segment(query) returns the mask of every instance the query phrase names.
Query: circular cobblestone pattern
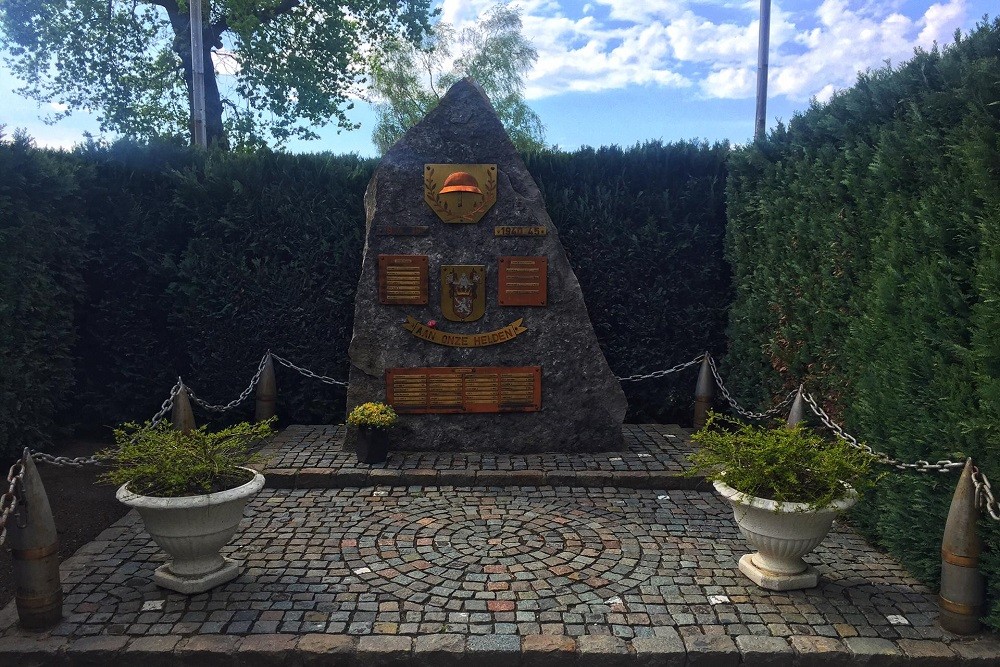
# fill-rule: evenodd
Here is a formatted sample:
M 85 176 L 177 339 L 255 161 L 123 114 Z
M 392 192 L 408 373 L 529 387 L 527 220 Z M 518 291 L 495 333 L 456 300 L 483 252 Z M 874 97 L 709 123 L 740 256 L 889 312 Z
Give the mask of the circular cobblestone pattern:
M 524 592 L 534 592 L 537 599 L 556 598 L 560 606 L 601 602 L 636 588 L 656 572 L 662 561 L 661 545 L 637 523 L 622 524 L 620 515 L 605 516 L 599 508 L 564 502 L 537 503 L 525 498 L 500 497 L 495 504 L 463 506 L 420 499 L 408 505 L 405 512 L 359 517 L 347 528 L 342 541 L 342 557 L 355 574 L 380 591 L 398 593 L 400 588 L 458 598 L 482 597 L 481 592 L 494 592 L 497 601 L 525 597 Z

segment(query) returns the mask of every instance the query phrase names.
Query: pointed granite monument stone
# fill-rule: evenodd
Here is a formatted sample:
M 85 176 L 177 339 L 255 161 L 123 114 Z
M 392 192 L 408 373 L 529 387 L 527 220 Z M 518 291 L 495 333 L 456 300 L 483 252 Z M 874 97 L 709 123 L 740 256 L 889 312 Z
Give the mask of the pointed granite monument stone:
M 524 453 L 616 450 L 621 447 L 626 399 L 599 346 L 579 286 L 539 191 L 481 88 L 469 78 L 454 85 L 437 107 L 385 154 L 366 191 L 367 226 L 363 263 L 356 298 L 348 409 L 370 400 L 391 403 L 402 418 L 391 437 L 393 449 Z

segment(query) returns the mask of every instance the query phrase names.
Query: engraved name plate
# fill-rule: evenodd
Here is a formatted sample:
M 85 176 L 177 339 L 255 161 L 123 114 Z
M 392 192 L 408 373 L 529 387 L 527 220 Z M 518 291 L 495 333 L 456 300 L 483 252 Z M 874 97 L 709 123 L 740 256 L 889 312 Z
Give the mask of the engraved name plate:
M 498 303 L 502 306 L 545 306 L 547 299 L 547 257 L 514 257 L 506 256 L 500 258 L 498 282 L 499 286 Z
M 426 305 L 428 301 L 428 257 L 424 255 L 379 255 L 379 295 L 380 303 L 386 305 Z
M 386 370 L 387 400 L 400 414 L 533 412 L 541 409 L 541 366 L 527 367 L 461 367 L 395 368 Z

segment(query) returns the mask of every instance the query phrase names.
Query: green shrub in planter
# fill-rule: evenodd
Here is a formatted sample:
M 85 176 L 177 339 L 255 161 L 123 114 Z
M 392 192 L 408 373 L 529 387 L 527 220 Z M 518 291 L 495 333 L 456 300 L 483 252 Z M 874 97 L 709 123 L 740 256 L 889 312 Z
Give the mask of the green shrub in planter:
M 169 422 L 163 421 L 155 425 L 128 423 L 114 430 L 116 447 L 98 452 L 98 457 L 114 466 L 98 478 L 100 482 L 118 485 L 127 483 L 131 492 L 145 496 L 166 497 L 181 497 L 212 493 L 237 487 L 249 481 L 253 476 L 244 467 L 262 460 L 251 448 L 273 433 L 273 419 L 254 424 L 241 423 L 210 434 L 204 425 L 187 433 L 175 430 Z
M 822 507 L 845 497 L 847 484 L 860 494 L 875 482 L 872 467 L 875 457 L 839 439 L 829 441 L 804 426 L 771 428 L 746 424 L 711 412 L 705 427 L 691 437 L 701 447 L 689 457 L 693 467 L 688 474 L 704 474 L 707 479 L 722 482 L 747 495 L 782 502 L 804 503 L 814 508 Z

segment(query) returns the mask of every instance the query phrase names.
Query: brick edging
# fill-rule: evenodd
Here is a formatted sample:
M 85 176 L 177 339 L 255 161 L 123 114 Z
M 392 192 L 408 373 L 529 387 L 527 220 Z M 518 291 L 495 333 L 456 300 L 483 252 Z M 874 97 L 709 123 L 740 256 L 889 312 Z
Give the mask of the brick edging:
M 289 489 L 353 488 L 375 486 L 421 486 L 500 487 L 523 486 L 537 487 L 618 488 L 674 490 L 707 490 L 711 488 L 701 476 L 685 476 L 669 472 L 586 470 L 530 470 L 422 469 L 349 468 L 299 468 L 271 468 L 263 470 L 266 488 Z
M 280 634 L 239 636 L 221 635 L 124 637 L 103 635 L 70 640 L 63 638 L 6 637 L 0 640 L 0 664 L 27 664 L 40 667 L 64 664 L 126 666 L 146 664 L 198 667 L 202 665 L 238 665 L 242 667 L 308 665 L 359 667 L 363 665 L 414 665 L 433 667 L 468 665 L 475 667 L 560 667 L 564 666 L 635 667 L 654 665 L 708 664 L 718 667 L 759 664 L 790 667 L 820 661 L 825 665 L 890 664 L 897 665 L 994 665 L 1000 658 L 1000 641 L 994 635 L 953 641 L 950 645 L 930 640 L 896 640 L 854 637 L 843 640 L 812 636 L 773 637 L 688 634 L 682 636 L 672 629 L 662 635 L 625 640 L 609 635 L 566 636 L 562 635 L 476 635 L 442 634 L 413 637 L 390 635 Z

